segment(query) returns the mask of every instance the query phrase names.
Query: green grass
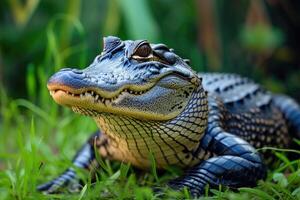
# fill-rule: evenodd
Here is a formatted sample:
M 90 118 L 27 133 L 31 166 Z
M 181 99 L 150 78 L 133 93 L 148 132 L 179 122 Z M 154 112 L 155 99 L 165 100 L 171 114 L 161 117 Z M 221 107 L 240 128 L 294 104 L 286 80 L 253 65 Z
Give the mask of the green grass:
M 0 199 L 96 199 L 100 197 L 104 199 L 166 199 L 183 198 L 187 199 L 190 197 L 187 191 L 181 193 L 167 190 L 165 196 L 161 197 L 152 190 L 153 187 L 160 187 L 164 190 L 164 186 L 167 180 L 176 176 L 179 170 L 171 169 L 161 175 L 156 173 L 154 162 L 151 172 L 138 172 L 129 165 L 116 162 L 103 161 L 99 158 L 102 168 L 98 170 L 99 174 L 95 183 L 91 183 L 90 173 L 83 170 L 78 170 L 79 175 L 84 181 L 84 186 L 79 193 L 69 194 L 66 190 L 63 194 L 43 195 L 35 190 L 36 186 L 56 176 L 71 165 L 71 159 L 76 151 L 96 128 L 95 124 L 92 119 L 72 113 L 69 109 L 60 107 L 53 102 L 45 87 L 40 87 L 38 100 L 31 95 L 31 101 L 23 99 L 11 99 L 7 97 L 4 90 L 1 91 L 0 146 Z M 270 149 L 278 160 L 273 168 L 269 171 L 267 181 L 260 181 L 256 188 L 241 188 L 236 191 L 232 191 L 228 189 L 211 190 L 212 194 L 202 199 L 300 199 L 300 160 L 289 160 L 282 150 Z M 37 84 L 30 79 L 33 79 L 32 71 L 29 71 L 27 77 L 29 90 L 36 88 Z M 38 80 L 44 80 L 47 76 L 40 71 Z M 299 151 L 295 152 L 300 155 Z

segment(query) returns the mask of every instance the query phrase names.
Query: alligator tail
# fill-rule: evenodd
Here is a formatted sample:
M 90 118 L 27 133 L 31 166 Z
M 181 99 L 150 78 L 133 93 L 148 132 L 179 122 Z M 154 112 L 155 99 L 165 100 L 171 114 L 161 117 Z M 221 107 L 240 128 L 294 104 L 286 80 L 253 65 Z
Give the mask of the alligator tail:
M 293 99 L 287 96 L 283 95 L 274 95 L 273 101 L 277 107 L 281 110 L 288 122 L 290 127 L 291 127 L 292 133 L 290 134 L 295 134 L 294 136 L 299 139 L 300 139 L 300 107 L 298 103 Z

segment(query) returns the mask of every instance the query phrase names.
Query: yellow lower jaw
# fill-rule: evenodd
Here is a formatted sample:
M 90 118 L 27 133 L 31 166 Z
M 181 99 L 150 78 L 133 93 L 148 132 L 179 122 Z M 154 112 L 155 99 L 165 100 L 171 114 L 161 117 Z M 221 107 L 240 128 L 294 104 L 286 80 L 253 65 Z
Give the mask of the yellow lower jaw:
M 169 120 L 177 116 L 180 113 L 173 113 L 169 115 L 165 115 L 158 113 L 152 113 L 146 112 L 131 108 L 118 107 L 117 105 L 112 106 L 112 102 L 117 100 L 107 101 L 106 99 L 103 103 L 102 100 L 96 100 L 93 96 L 88 94 L 76 97 L 71 95 L 64 91 L 59 90 L 51 94 L 56 103 L 61 105 L 70 107 L 75 108 L 74 111 L 86 115 L 91 115 L 84 111 L 85 110 L 92 111 L 93 115 L 97 115 L 94 113 L 110 113 L 118 115 L 123 115 L 144 120 L 162 121 Z

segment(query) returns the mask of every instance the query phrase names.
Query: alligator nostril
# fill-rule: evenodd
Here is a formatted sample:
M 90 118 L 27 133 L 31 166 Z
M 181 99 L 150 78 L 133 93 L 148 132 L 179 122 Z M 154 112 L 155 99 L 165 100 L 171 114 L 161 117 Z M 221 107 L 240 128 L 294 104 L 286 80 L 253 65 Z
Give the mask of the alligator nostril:
M 73 69 L 71 68 L 62 68 L 64 69 L 60 69 L 60 71 L 71 71 Z
M 77 74 L 81 74 L 84 73 L 80 70 L 76 69 L 72 69 L 72 73 L 73 72 Z
M 77 73 L 73 71 L 70 71 L 68 74 L 70 77 L 83 80 L 85 78 L 87 78 L 87 75 L 83 73 Z
M 78 73 L 72 69 L 65 69 L 56 73 L 52 76 L 50 77 L 48 81 L 48 85 L 64 85 L 73 88 L 83 88 L 91 85 L 85 80 L 86 74 L 81 72 L 79 73 Z

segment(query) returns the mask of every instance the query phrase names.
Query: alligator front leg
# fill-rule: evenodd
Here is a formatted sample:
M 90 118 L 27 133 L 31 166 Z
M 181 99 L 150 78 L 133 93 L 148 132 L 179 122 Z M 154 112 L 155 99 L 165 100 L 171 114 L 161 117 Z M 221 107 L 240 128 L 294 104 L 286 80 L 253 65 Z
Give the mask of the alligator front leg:
M 102 135 L 100 131 L 99 131 L 91 137 L 90 138 L 87 142 L 77 153 L 73 159 L 72 164 L 76 167 L 90 170 L 92 168 L 92 164 L 95 160 L 95 152 L 94 148 L 96 144 L 97 148 L 101 146 L 101 145 L 105 145 L 105 138 L 103 139 L 104 136 Z M 78 190 L 80 186 L 78 178 L 75 171 L 74 167 L 69 167 L 68 169 L 64 171 L 61 175 L 54 179 L 48 182 L 37 187 L 37 190 L 41 191 L 45 193 L 55 193 L 59 191 L 61 189 L 66 186 L 68 186 L 69 190 L 72 191 Z
M 252 146 L 247 142 L 239 137 L 225 131 L 222 127 L 224 116 L 222 111 L 223 107 L 222 103 L 217 98 L 210 96 L 209 99 L 209 109 L 210 111 L 208 119 L 208 126 L 205 134 L 201 141 L 199 148 L 200 149 L 210 152 L 214 157 L 210 158 L 187 170 L 183 176 L 170 182 L 169 184 L 172 188 L 179 189 L 186 187 L 188 188 L 193 196 L 199 196 L 203 194 L 205 190 L 205 186 L 209 185 L 211 189 L 222 185 L 234 188 L 246 186 L 250 187 L 255 185 L 259 179 L 265 178 L 266 174 L 266 168 L 260 156 Z
M 222 131 L 212 138 L 208 146 L 208 150 L 219 156 L 217 156 L 209 159 L 190 169 L 181 177 L 170 182 L 171 187 L 179 189 L 184 187 L 188 188 L 193 196 L 203 195 L 206 184 L 214 188 L 220 185 L 224 185 L 233 188 L 246 186 L 250 187 L 256 185 L 257 180 L 265 178 L 266 170 L 259 155 L 255 151 L 255 150 L 250 144 L 234 135 Z M 204 141 L 208 138 L 204 138 Z

